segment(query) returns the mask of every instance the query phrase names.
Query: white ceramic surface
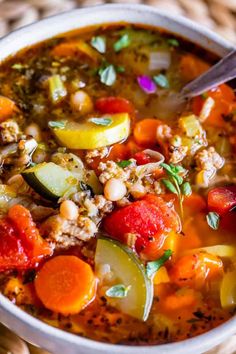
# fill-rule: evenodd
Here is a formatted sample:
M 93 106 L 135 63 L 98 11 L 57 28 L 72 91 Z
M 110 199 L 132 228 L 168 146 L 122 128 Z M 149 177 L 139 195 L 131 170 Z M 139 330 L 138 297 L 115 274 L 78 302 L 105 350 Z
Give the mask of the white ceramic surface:
M 159 27 L 181 35 L 222 57 L 233 48 L 228 42 L 206 29 L 184 18 L 173 16 L 167 13 L 161 12 L 156 9 L 142 5 L 116 4 L 118 5 L 103 5 L 84 9 L 80 9 L 54 16 L 23 28 L 12 33 L 0 40 L 0 61 L 13 54 L 25 47 L 54 36 L 75 29 L 84 27 L 89 25 L 107 23 L 114 23 L 122 21 L 139 24 L 147 24 Z M 138 354 L 186 354 L 190 353 L 195 354 L 201 353 L 211 348 L 220 343 L 236 332 L 236 316 L 217 328 L 210 331 L 204 334 L 181 342 L 156 346 L 143 347 L 125 346 L 114 345 L 97 342 L 67 333 L 49 326 L 25 313 L 14 305 L 6 298 L 0 295 L 0 320 L 7 326 L 27 341 L 44 348 L 56 354 Z

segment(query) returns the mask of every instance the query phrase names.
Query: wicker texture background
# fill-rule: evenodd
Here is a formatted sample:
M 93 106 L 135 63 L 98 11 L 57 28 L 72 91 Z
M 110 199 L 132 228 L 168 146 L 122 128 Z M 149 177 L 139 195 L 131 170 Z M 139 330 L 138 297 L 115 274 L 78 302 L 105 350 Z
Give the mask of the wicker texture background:
M 0 37 L 15 29 L 38 20 L 38 19 L 78 7 L 84 7 L 109 2 L 113 3 L 117 2 L 124 3 L 143 3 L 154 6 L 172 13 L 182 15 L 190 18 L 210 28 L 236 44 L 236 0 L 142 0 L 87 0 L 0 0 Z M 31 354 L 47 354 L 45 351 L 29 346 L 29 348 L 16 336 L 11 332 L 0 325 L 0 354 L 29 354 L 29 349 Z M 229 340 L 206 354 L 236 354 L 236 335 Z
M 180 14 L 188 17 L 212 29 L 230 40 L 236 43 L 236 0 L 142 0 L 87 0 L 0 0 L 0 36 L 2 36 L 11 30 L 32 22 L 37 20 L 42 17 L 50 16 L 50 15 L 72 9 L 77 7 L 81 7 L 99 4 L 107 2 L 120 2 L 139 3 L 143 2 L 150 5 L 156 6 L 164 10 L 170 11 L 173 14 Z

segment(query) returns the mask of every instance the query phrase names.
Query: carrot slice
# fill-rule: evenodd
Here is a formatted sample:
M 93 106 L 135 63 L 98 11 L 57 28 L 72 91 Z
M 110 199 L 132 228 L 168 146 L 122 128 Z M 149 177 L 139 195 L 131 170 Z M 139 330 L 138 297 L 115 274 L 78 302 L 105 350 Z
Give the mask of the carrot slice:
M 10 99 L 6 97 L 2 96 L 0 96 L 0 122 L 3 121 L 8 118 L 13 114 L 14 110 L 16 110 L 16 106 L 14 102 Z
M 180 63 L 180 69 L 183 76 L 185 80 L 190 81 L 194 79 L 200 75 L 204 72 L 209 68 L 209 64 L 206 63 L 202 60 L 198 58 L 191 54 L 187 54 L 182 57 Z
M 51 53 L 53 56 L 64 57 L 73 57 L 77 55 L 82 56 L 89 58 L 92 62 L 97 62 L 99 58 L 99 54 L 91 47 L 85 42 L 81 40 L 73 40 L 75 41 L 61 43 L 54 47 Z
M 47 308 L 53 311 L 61 313 L 65 315 L 79 313 L 93 298 L 95 294 L 96 284 L 95 277 L 91 268 L 89 265 L 77 257 L 73 256 L 64 255 L 62 256 L 58 256 L 46 262 L 38 273 L 35 282 L 35 287 L 37 295 L 44 305 Z
M 157 142 L 156 133 L 157 127 L 162 123 L 158 120 L 153 118 L 149 118 L 142 120 L 137 123 L 134 128 L 134 136 L 136 143 L 145 146 L 155 145 Z

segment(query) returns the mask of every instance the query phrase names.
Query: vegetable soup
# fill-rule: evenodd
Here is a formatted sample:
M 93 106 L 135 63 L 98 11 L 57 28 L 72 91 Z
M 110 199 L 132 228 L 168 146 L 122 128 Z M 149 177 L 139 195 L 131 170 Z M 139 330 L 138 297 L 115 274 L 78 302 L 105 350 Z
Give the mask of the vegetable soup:
M 221 85 L 183 104 L 178 101 L 177 94 L 184 85 L 208 69 L 218 59 L 210 53 L 174 35 L 154 28 L 125 24 L 92 27 L 57 37 L 26 49 L 0 64 L 0 148 L 1 170 L 0 199 L 0 288 L 2 293 L 18 306 L 34 316 L 56 327 L 92 339 L 116 344 L 151 345 L 183 340 L 203 333 L 221 324 L 234 315 L 236 306 L 236 213 L 235 145 L 236 105 L 235 93 L 229 85 Z

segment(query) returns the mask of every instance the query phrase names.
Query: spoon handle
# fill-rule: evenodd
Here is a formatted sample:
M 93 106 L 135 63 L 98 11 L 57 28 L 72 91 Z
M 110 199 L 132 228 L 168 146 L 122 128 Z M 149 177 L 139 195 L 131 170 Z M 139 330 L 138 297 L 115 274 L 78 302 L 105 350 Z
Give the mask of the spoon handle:
M 180 93 L 182 97 L 189 98 L 194 97 L 203 93 L 211 89 L 236 77 L 236 50 L 234 50 L 224 57 L 207 71 L 200 76 L 183 87 Z

